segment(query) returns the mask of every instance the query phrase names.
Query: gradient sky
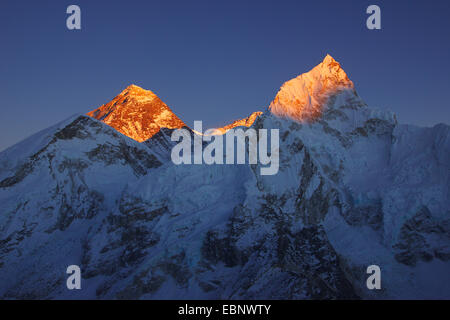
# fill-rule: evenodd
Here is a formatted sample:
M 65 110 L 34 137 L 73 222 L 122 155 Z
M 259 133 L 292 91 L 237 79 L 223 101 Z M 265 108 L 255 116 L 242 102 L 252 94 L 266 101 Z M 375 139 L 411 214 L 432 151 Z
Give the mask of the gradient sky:
M 428 126 L 442 122 L 450 124 L 449 92 L 450 86 L 450 1 L 395 0 L 285 1 L 243 0 L 209 1 L 136 1 L 64 0 L 42 1 L 1 0 L 0 5 L 0 106 L 1 150 L 76 113 L 85 113 L 109 101 L 131 83 L 153 91 L 189 126 L 196 120 L 204 120 L 204 127 L 224 125 L 235 119 L 244 117 L 256 110 L 264 110 L 276 94 L 282 83 L 315 67 L 328 52 L 340 63 L 354 83 L 359 94 L 370 106 L 390 109 L 396 113 L 400 122 Z M 66 28 L 66 7 L 71 4 L 80 5 L 82 14 L 82 31 L 71 31 Z M 382 30 L 367 30 L 365 9 L 371 4 L 380 5 L 382 15 Z

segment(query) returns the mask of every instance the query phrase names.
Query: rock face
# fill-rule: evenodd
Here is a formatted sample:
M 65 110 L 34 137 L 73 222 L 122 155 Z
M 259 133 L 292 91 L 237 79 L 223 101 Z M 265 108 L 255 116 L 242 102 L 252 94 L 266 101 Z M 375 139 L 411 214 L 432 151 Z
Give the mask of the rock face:
M 0 297 L 4 299 L 82 298 L 97 299 L 327 299 L 450 298 L 450 260 L 449 177 L 450 127 L 442 124 L 426 128 L 398 124 L 393 113 L 367 107 L 344 78 L 341 90 L 335 90 L 343 71 L 328 56 L 318 70 L 331 64 L 327 78 L 305 76 L 292 91 L 305 92 L 302 83 L 312 82 L 310 88 L 323 88 L 312 92 L 309 106 L 282 100 L 289 113 L 279 114 L 274 107 L 255 118 L 251 128 L 280 129 L 280 170 L 275 176 L 260 175 L 260 165 L 174 165 L 170 160 L 172 129 L 163 127 L 147 141 L 140 143 L 121 134 L 101 121 L 85 116 L 74 117 L 39 133 L 0 154 Z M 82 272 L 82 290 L 68 290 L 66 268 L 73 264 L 79 265 Z M 373 263 L 381 267 L 382 290 L 368 290 L 366 268 Z M 321 112 L 303 114 L 310 107 Z M 313 104 L 323 98 L 324 104 Z
M 400 262 L 407 265 L 414 266 L 421 260 L 427 262 L 431 261 L 435 258 L 445 261 L 450 261 L 450 248 L 448 245 L 450 242 L 450 227 L 448 219 L 442 222 L 435 220 L 432 216 L 428 208 L 425 206 L 418 210 L 418 212 L 406 221 L 401 228 L 399 234 L 398 241 L 393 247 L 396 251 L 395 258 Z
M 123 134 L 139 142 L 142 142 L 150 138 L 158 132 L 162 128 L 177 129 L 186 125 L 172 112 L 173 111 L 152 92 L 141 88 L 135 85 L 130 85 L 110 102 L 88 113 L 88 115 L 107 124 Z

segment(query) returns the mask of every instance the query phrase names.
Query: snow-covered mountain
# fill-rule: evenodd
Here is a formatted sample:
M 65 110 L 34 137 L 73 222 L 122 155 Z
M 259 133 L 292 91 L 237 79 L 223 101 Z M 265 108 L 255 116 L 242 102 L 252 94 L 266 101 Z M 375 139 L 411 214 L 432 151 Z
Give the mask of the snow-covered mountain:
M 90 114 L 73 117 L 35 135 L 0 154 L 0 298 L 116 298 L 120 299 L 201 298 L 231 299 L 432 298 L 450 298 L 450 229 L 449 194 L 450 140 L 449 125 L 441 124 L 428 128 L 398 124 L 394 114 L 367 106 L 357 94 L 353 84 L 336 61 L 328 55 L 321 64 L 307 73 L 285 83 L 267 111 L 251 119 L 252 128 L 280 129 L 280 171 L 274 176 L 262 176 L 258 165 L 174 165 L 170 160 L 172 129 L 185 125 L 178 119 L 172 127 L 148 124 L 151 132 L 145 127 L 130 129 L 139 117 L 140 106 L 128 119 L 129 103 L 150 105 L 157 97 L 145 92 L 141 101 L 125 98 L 127 89 L 117 101 Z M 66 267 L 73 264 L 80 265 L 82 272 L 82 290 L 66 289 Z M 381 267 L 382 290 L 368 290 L 366 267 L 374 264 Z M 106 122 L 108 115 L 117 121 Z

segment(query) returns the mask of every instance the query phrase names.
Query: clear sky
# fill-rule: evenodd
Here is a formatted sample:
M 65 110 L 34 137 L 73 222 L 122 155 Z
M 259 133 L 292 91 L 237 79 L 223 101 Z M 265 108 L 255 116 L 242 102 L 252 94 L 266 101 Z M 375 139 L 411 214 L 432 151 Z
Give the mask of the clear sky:
M 396 113 L 400 122 L 428 126 L 442 122 L 450 124 L 450 0 L 397 0 L 393 1 L 323 0 L 268 1 L 262 0 L 154 1 L 46 0 L 0 0 L 0 106 L 1 150 L 76 113 L 85 113 L 109 101 L 131 83 L 153 91 L 189 126 L 196 120 L 204 120 L 204 126 L 220 126 L 268 106 L 282 83 L 315 67 L 328 52 L 339 62 L 353 81 L 360 96 L 371 106 L 390 109 Z M 72 32 L 66 28 L 66 7 L 72 4 L 80 5 L 82 30 Z M 367 30 L 366 25 L 366 9 L 372 3 L 381 7 L 381 30 Z

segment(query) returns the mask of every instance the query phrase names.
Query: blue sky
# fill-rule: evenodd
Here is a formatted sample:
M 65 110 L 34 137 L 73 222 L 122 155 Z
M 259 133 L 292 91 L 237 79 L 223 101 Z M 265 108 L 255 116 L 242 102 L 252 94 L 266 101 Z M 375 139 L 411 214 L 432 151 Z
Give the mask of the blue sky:
M 450 1 L 430 1 L 350 1 L 301 1 L 230 0 L 224 1 L 136 1 L 64 0 L 40 1 L 2 0 L 0 4 L 0 46 L 1 129 L 0 150 L 76 113 L 85 113 L 109 101 L 131 83 L 153 91 L 189 126 L 196 120 L 203 120 L 205 126 L 219 126 L 267 107 L 282 83 L 315 67 L 328 52 L 339 62 L 353 81 L 360 96 L 371 106 L 390 109 L 396 113 L 400 122 L 429 126 L 441 122 L 450 124 L 450 112 L 448 94 L 450 87 Z M 66 8 L 71 4 L 80 5 L 82 15 L 82 31 L 69 31 L 66 27 Z M 382 30 L 367 30 L 365 9 L 371 4 L 380 5 L 382 17 Z

